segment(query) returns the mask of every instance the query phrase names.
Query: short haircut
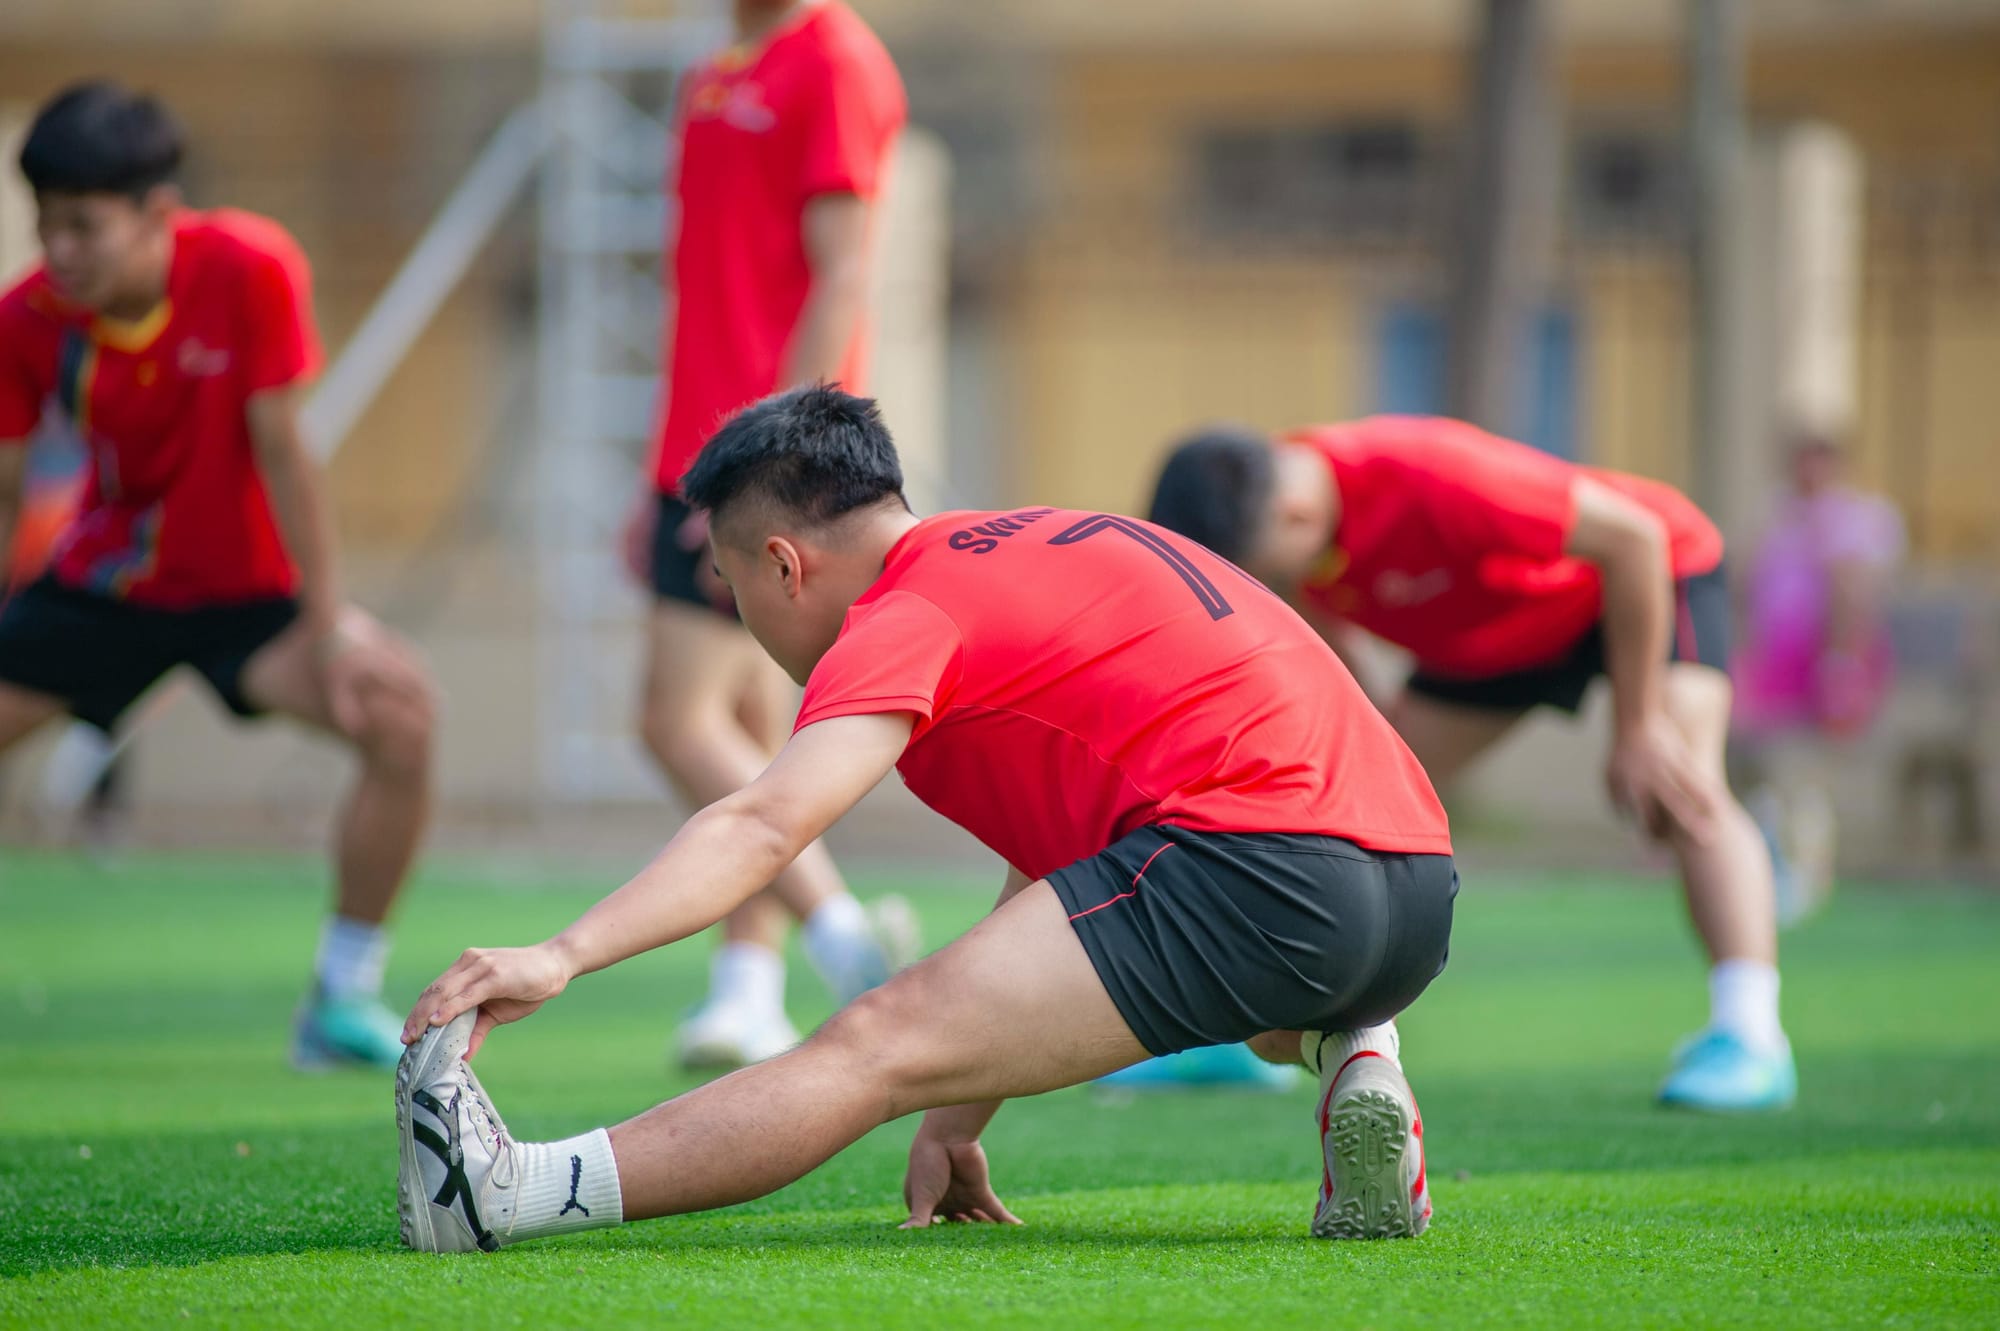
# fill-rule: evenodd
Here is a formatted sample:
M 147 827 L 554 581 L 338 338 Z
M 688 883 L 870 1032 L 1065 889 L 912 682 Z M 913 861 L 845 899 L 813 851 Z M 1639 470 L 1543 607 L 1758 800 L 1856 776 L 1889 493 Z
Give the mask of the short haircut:
M 707 510 L 718 525 L 732 512 L 756 506 L 779 518 L 808 526 L 825 526 L 852 512 L 891 500 L 906 508 L 900 462 L 876 403 L 825 384 L 815 384 L 772 395 L 736 413 L 708 442 L 680 481 L 683 498 L 695 508 Z
M 90 81 L 69 86 L 42 107 L 28 131 L 18 158 L 22 172 L 34 193 L 117 194 L 139 199 L 152 189 L 173 179 L 183 158 L 183 138 L 179 125 L 158 101 L 109 81 Z
M 1157 481 L 1148 519 L 1196 541 L 1232 561 L 1242 562 L 1262 530 L 1275 482 L 1275 468 L 1269 440 L 1260 432 L 1237 426 L 1209 426 L 1175 444 Z

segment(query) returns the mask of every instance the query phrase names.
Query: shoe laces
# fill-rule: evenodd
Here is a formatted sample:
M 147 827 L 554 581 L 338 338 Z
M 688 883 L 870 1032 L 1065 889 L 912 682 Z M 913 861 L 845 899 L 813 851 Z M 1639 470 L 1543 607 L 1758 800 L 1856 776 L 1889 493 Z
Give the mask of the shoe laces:
M 492 1108 L 482 1086 L 468 1064 L 465 1068 L 467 1098 L 465 1108 L 472 1127 L 493 1155 L 493 1164 L 488 1177 L 500 1189 L 511 1189 L 519 1179 L 516 1144 Z

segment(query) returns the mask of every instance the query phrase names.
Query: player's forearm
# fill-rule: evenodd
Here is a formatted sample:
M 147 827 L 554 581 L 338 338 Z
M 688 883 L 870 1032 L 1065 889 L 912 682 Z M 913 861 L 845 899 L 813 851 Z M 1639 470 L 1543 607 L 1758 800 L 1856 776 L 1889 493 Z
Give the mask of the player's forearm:
M 977 1141 L 1005 1101 L 995 1100 L 986 1102 L 936 1108 L 925 1112 L 919 1131 L 930 1139 L 948 1144 Z
M 729 797 L 696 813 L 649 866 L 589 910 L 550 942 L 573 976 L 599 970 L 630 957 L 696 934 L 727 916 L 769 882 L 812 840 L 781 827 L 738 796 Z
M 815 273 L 787 352 L 782 381 L 787 385 L 837 380 L 866 313 L 867 269 L 860 255 L 853 255 Z
M 1633 734 L 1645 725 L 1662 704 L 1665 662 L 1671 637 L 1673 609 L 1672 576 L 1663 532 L 1656 526 L 1635 530 L 1599 562 L 1603 588 L 1603 625 L 1607 673 L 1612 686 L 1615 724 L 1620 734 Z
M 336 542 L 330 508 L 325 499 L 323 479 L 316 463 L 299 447 L 264 456 L 262 472 L 276 521 L 287 552 L 299 571 L 299 602 L 306 621 L 326 630 L 332 628 L 343 600 L 336 572 Z
M 22 444 L 0 441 L 0 596 L 4 596 L 11 585 L 12 571 L 12 550 L 24 496 L 25 448 Z

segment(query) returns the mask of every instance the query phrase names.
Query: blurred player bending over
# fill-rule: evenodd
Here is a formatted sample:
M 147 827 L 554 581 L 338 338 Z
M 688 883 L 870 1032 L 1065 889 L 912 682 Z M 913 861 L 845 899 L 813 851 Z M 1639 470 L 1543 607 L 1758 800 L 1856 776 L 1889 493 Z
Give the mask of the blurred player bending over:
M 1323 642 L 1279 600 L 1197 545 L 1131 519 L 1045 508 L 914 518 L 904 503 L 896 454 L 871 402 L 817 386 L 774 397 L 740 414 L 709 443 L 683 482 L 688 501 L 711 513 L 713 558 L 757 641 L 807 690 L 795 734 L 761 776 L 695 815 L 651 865 L 545 944 L 468 952 L 423 994 L 404 1032 L 415 1042 L 398 1075 L 403 1235 L 419 1249 L 462 1250 L 749 1200 L 792 1182 L 882 1122 L 923 1109 L 904 1188 L 911 1226 L 942 1219 L 1012 1221 L 990 1185 L 980 1135 L 1003 1099 L 1070 1086 L 1155 1054 L 1253 1038 L 1268 1057 L 1305 1061 L 1320 1073 L 1321 1192 L 1312 1231 L 1326 1237 L 1413 1236 L 1429 1219 L 1421 1124 L 1386 1023 L 1443 968 L 1456 883 L 1445 816 L 1421 768 Z M 617 1127 L 546 1145 L 514 1142 L 464 1060 L 494 1024 L 525 1017 L 577 976 L 698 932 L 746 901 L 894 768 L 926 803 L 975 834 L 1012 867 L 993 915 L 941 951 L 852 1002 L 797 1050 L 707 1085 Z
M 336 856 L 337 900 L 319 949 L 316 983 L 298 1015 L 291 1055 L 301 1067 L 395 1062 L 398 1026 L 378 998 L 386 945 L 382 929 L 426 823 L 433 705 L 428 677 L 406 648 L 342 596 L 321 480 L 299 434 L 299 394 L 321 363 L 304 255 L 276 223 L 241 211 L 190 211 L 172 182 L 182 153 L 179 130 L 158 103 L 105 82 L 68 89 L 40 111 L 22 147 L 20 165 L 35 195 L 45 262 L 0 298 L 0 552 L 18 507 L 26 441 L 46 410 L 62 412 L 90 451 L 93 472 L 47 572 L 0 606 L 0 750 L 65 711 L 108 731 L 132 702 L 173 666 L 191 665 L 238 716 L 279 712 L 339 738 L 355 750 L 361 772 L 341 818 Z
M 827 379 L 859 389 L 865 370 L 870 238 L 888 156 L 906 113 L 900 77 L 872 31 L 840 0 L 735 0 L 736 44 L 688 72 L 678 93 L 676 211 L 663 420 L 652 463 L 654 487 L 627 534 L 629 558 L 654 594 L 641 720 L 644 741 L 684 799 L 695 808 L 724 797 L 753 778 L 784 741 L 793 697 L 783 677 L 740 626 L 725 590 L 708 574 L 704 526 L 679 495 L 680 476 L 707 438 L 735 410 L 785 386 Z M 815 845 L 726 921 L 707 999 L 680 1031 L 681 1059 L 688 1066 L 734 1066 L 772 1056 L 798 1039 L 784 1011 L 783 938 L 787 911 L 804 923 L 805 950 L 840 1002 L 887 978 L 894 954 L 915 948 L 893 915 L 872 921 L 848 891 L 824 846 Z
M 1204 543 L 1276 588 L 1334 640 L 1350 624 L 1413 653 L 1416 671 L 1385 710 L 1432 778 L 1443 786 L 1539 705 L 1574 713 L 1595 676 L 1609 676 L 1616 723 L 1605 776 L 1612 799 L 1678 858 L 1689 912 L 1710 959 L 1711 1023 L 1680 1050 L 1660 1094 L 1666 1102 L 1716 1110 L 1782 1108 L 1796 1095 L 1792 1055 L 1779 1023 L 1772 869 L 1762 838 L 1724 780 L 1724 745 L 1731 708 L 1722 540 L 1712 523 L 1677 490 L 1630 475 L 1578 467 L 1451 419 L 1379 417 L 1269 438 L 1247 431 L 1215 430 L 1182 442 L 1164 467 L 1152 505 L 1153 520 Z

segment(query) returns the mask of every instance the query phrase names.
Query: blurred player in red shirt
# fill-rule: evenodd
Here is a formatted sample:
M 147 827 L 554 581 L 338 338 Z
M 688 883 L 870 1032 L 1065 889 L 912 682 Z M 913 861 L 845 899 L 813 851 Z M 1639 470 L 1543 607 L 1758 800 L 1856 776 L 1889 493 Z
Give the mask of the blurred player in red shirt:
M 321 365 L 305 256 L 277 224 L 246 212 L 187 210 L 173 181 L 181 155 L 180 131 L 159 104 L 109 83 L 85 83 L 60 94 L 43 108 L 25 138 L 19 163 L 35 194 L 44 262 L 0 298 L 0 552 L 6 551 L 20 505 L 27 443 L 47 412 L 59 413 L 89 450 L 90 476 L 40 578 L 14 588 L 0 611 L 0 750 L 65 711 L 106 731 L 167 670 L 191 665 L 238 716 L 279 712 L 340 739 L 356 752 L 362 771 L 341 819 L 336 904 L 320 949 L 316 980 L 295 1021 L 293 1060 L 303 1066 L 394 1063 L 397 1025 L 378 998 L 386 944 L 382 929 L 426 823 L 433 704 L 428 676 L 405 647 L 342 596 L 319 473 L 299 434 L 299 394 Z
M 1779 1021 L 1772 869 L 1762 838 L 1724 779 L 1724 749 L 1731 708 L 1722 538 L 1711 522 L 1679 491 L 1639 477 L 1574 465 L 1452 419 L 1380 417 L 1270 437 L 1242 430 L 1212 430 L 1179 444 L 1164 467 L 1152 503 L 1153 520 L 1204 543 L 1277 589 L 1336 642 L 1349 625 L 1409 651 L 1416 670 L 1384 709 L 1435 781 L 1444 786 L 1539 705 L 1574 714 L 1595 677 L 1609 677 L 1615 722 L 1605 776 L 1612 800 L 1678 858 L 1690 915 L 1711 959 L 1711 1024 L 1681 1049 L 1660 1094 L 1665 1102 L 1710 1109 L 1780 1109 L 1796 1095 L 1792 1056 Z
M 736 0 L 736 43 L 687 72 L 677 93 L 667 372 L 649 491 L 628 532 L 628 558 L 654 595 L 643 698 L 642 738 L 683 798 L 695 808 L 720 798 L 752 779 L 784 740 L 794 696 L 737 620 L 726 592 L 707 571 L 704 524 L 679 496 L 679 478 L 711 433 L 738 409 L 784 386 L 824 380 L 859 390 L 865 379 L 871 246 L 891 150 L 906 116 L 901 79 L 874 33 L 840 0 Z M 680 1029 L 680 1058 L 690 1067 L 734 1066 L 771 1056 L 799 1038 L 784 1012 L 783 939 L 787 912 L 804 923 L 805 951 L 840 1002 L 881 981 L 913 945 L 900 902 L 883 902 L 873 918 L 852 898 L 824 847 L 815 846 L 726 922 L 708 998 Z
M 1320 638 L 1275 596 L 1194 543 L 1128 517 L 1040 508 L 915 518 L 904 503 L 900 465 L 873 403 L 820 385 L 772 397 L 739 414 L 710 441 L 683 481 L 688 500 L 712 516 L 712 557 L 756 639 L 806 692 L 795 734 L 755 780 L 696 814 L 649 867 L 546 944 L 469 952 L 424 993 L 404 1029 L 413 1046 L 398 1074 L 402 1234 L 418 1249 L 460 1251 L 735 1203 L 785 1186 L 888 1119 L 928 1109 L 913 1141 L 904 1191 L 909 1227 L 944 1220 L 1012 1221 L 990 1184 L 980 1136 L 1003 1099 L 1069 1086 L 1155 1054 L 1249 1039 L 1268 1057 L 1306 1063 L 1319 1073 L 1320 1193 L 1311 1232 L 1330 1239 L 1414 1236 L 1430 1217 L 1420 1120 L 1387 1025 L 1443 968 L 1456 883 L 1446 818 L 1420 766 Z M 698 1089 L 619 1126 L 548 1144 L 515 1141 L 465 1062 L 495 1024 L 525 1017 L 579 975 L 698 932 L 751 896 L 894 769 L 924 802 L 977 836 L 1010 866 L 996 910 L 961 939 L 853 1001 L 798 1049 Z

